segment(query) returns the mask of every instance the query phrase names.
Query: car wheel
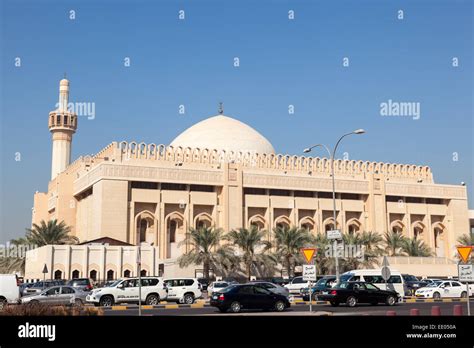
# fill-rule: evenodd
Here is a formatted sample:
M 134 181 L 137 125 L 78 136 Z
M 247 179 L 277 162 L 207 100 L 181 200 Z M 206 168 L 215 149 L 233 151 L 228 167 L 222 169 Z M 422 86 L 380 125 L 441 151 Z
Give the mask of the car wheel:
M 467 292 L 465 291 L 464 290 L 461 294 L 461 298 L 467 298 Z
M 395 305 L 396 301 L 396 298 L 394 296 L 390 295 L 386 298 L 386 303 L 388 306 L 392 306 Z
M 155 294 L 151 294 L 147 296 L 146 301 L 145 300 L 146 305 L 158 305 L 160 301 L 160 299 L 159 295 Z
M 339 306 L 339 302 L 330 302 L 331 306 L 335 307 Z
M 0 311 L 1 311 L 5 308 L 7 304 L 7 300 L 5 299 L 0 299 Z
M 105 307 L 111 307 L 114 303 L 114 301 L 112 297 L 110 296 L 102 296 L 99 302 L 100 306 Z
M 83 301 L 80 299 L 75 299 L 74 302 L 74 306 L 79 307 L 83 306 Z
M 433 299 L 440 299 L 440 297 L 441 297 L 439 292 L 435 292 L 434 294 L 433 292 Z
M 275 309 L 277 312 L 281 312 L 285 310 L 286 307 L 284 302 L 282 301 L 277 301 L 275 304 Z
M 239 313 L 241 310 L 241 304 L 239 302 L 235 301 L 231 303 L 230 308 L 233 313 Z
M 353 296 L 349 296 L 346 301 L 347 306 L 351 307 L 355 307 L 357 303 L 357 299 Z
M 186 294 L 183 299 L 184 303 L 187 304 L 193 304 L 194 302 L 194 296 L 191 294 Z

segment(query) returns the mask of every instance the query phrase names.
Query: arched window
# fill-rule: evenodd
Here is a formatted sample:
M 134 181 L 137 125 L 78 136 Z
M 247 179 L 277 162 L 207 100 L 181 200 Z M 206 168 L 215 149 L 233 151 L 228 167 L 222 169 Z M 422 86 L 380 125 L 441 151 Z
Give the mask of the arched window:
M 147 271 L 143 269 L 142 269 L 140 273 L 140 274 L 142 277 L 147 276 Z
M 62 279 L 62 271 L 60 270 L 56 270 L 54 273 L 54 278 L 55 280 L 59 280 Z
M 90 277 L 93 281 L 97 281 L 97 271 L 95 270 L 91 270 L 89 274 L 89 279 Z
M 75 279 L 79 278 L 80 274 L 79 270 L 74 270 L 72 273 L 72 278 Z
M 148 223 L 146 219 L 140 219 L 139 222 L 139 243 L 145 242 L 146 240 L 146 232 L 148 227 Z
M 114 271 L 112 270 L 108 270 L 107 273 L 107 280 L 113 280 L 114 278 Z
M 131 275 L 131 271 L 127 269 L 128 270 L 124 270 L 124 277 L 129 278 Z
M 171 243 L 175 243 L 176 241 L 176 232 L 177 224 L 175 220 L 171 220 L 170 222 L 169 229 L 169 242 Z

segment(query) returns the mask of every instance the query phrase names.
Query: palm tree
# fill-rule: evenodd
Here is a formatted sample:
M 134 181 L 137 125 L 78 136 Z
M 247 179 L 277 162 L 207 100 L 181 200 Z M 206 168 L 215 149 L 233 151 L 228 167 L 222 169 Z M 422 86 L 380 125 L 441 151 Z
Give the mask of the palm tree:
M 333 256 L 332 258 L 332 253 L 327 254 L 330 249 L 332 252 L 332 242 L 327 238 L 326 233 L 319 232 L 311 239 L 317 250 L 315 257 L 315 261 L 317 269 L 317 274 L 328 274 L 335 269 L 335 260 Z
M 260 273 L 271 273 L 276 262 L 276 259 L 268 253 L 271 247 L 271 243 L 264 240 L 266 235 L 266 231 L 259 231 L 255 225 L 248 229 L 244 228 L 230 231 L 225 238 L 239 248 L 242 253 L 241 260 L 245 266 L 245 274 L 250 281 L 253 271 Z
M 295 267 L 297 263 L 302 263 L 300 251 L 301 249 L 314 241 L 311 235 L 307 229 L 295 227 L 287 228 L 289 227 L 278 227 L 274 229 L 275 238 L 276 254 L 279 260 L 282 260 L 283 267 L 286 267 L 287 273 L 289 277 L 293 276 Z
M 77 244 L 79 241 L 77 237 L 69 235 L 71 228 L 62 221 L 58 224 L 57 220 L 56 219 L 50 220 L 46 223 L 43 219 L 39 225 L 34 223 L 32 228 L 27 230 L 26 239 L 29 244 L 35 245 L 39 247 L 46 245 L 57 244 L 61 245 L 64 244 Z
M 462 235 L 457 238 L 457 242 L 461 245 L 468 246 L 472 246 L 474 245 L 474 241 L 471 235 L 467 233 Z M 468 261 L 470 262 L 474 261 L 474 253 L 471 253 L 471 254 Z M 456 251 L 456 257 L 460 258 L 459 257 L 458 253 Z
M 400 233 L 399 233 L 391 231 L 390 232 L 386 232 L 384 235 L 385 249 L 388 254 L 388 256 L 399 256 L 403 255 L 402 249 L 405 244 L 406 238 Z
M 24 274 L 25 266 L 25 259 L 24 255 L 17 255 L 15 256 L 5 256 L 0 259 L 0 273 L 5 273 L 7 274 L 17 272 Z M 10 245 L 16 248 L 22 245 L 26 244 L 26 240 L 24 238 L 15 239 L 10 241 Z
M 405 239 L 405 240 L 402 247 L 403 251 L 409 256 L 419 256 L 426 257 L 431 256 L 434 254 L 433 253 L 429 247 L 420 239 L 414 237 L 410 239 Z
M 346 271 L 361 268 L 373 268 L 374 266 L 379 264 L 378 258 L 383 252 L 380 246 L 383 238 L 377 233 L 365 231 L 361 233 L 343 233 L 343 243 L 347 246 L 353 246 L 361 248 L 363 250 L 357 249 L 352 251 L 357 253 L 349 257 L 343 257 L 341 260 L 341 270 Z
M 191 246 L 191 250 L 178 258 L 179 266 L 182 267 L 186 267 L 192 264 L 201 265 L 203 266 L 203 276 L 208 280 L 210 276 L 210 269 L 219 270 L 223 273 L 232 266 L 233 254 L 231 247 L 228 245 L 220 245 L 224 238 L 222 229 L 217 229 L 210 227 L 202 227 L 197 229 L 191 228 L 183 241 L 179 243 L 180 246 L 184 244 Z

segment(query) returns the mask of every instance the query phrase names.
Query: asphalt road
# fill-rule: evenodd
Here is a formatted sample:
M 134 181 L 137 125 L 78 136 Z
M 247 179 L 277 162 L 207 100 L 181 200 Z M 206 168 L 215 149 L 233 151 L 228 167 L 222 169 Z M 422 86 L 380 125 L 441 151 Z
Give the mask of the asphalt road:
M 441 315 L 449 316 L 453 314 L 453 309 L 455 305 L 462 305 L 464 314 L 467 314 L 467 306 L 466 302 L 442 302 L 438 303 L 402 303 L 392 307 L 381 305 L 374 306 L 361 304 L 354 308 L 349 308 L 344 306 L 334 307 L 327 305 L 313 305 L 313 313 L 309 314 L 309 305 L 303 304 L 294 305 L 283 313 L 256 311 L 248 311 L 237 314 L 229 313 L 220 313 L 216 308 L 212 307 L 193 308 L 159 309 L 146 309 L 142 310 L 142 315 L 147 316 L 178 316 L 185 315 L 185 316 L 240 315 L 248 316 L 250 315 L 265 316 L 269 315 L 274 316 L 311 315 L 331 315 L 335 316 L 348 315 L 380 315 L 385 316 L 388 310 L 395 311 L 397 315 L 410 315 L 410 311 L 413 307 L 419 309 L 421 315 L 430 315 L 432 306 L 439 306 L 441 310 Z M 132 309 L 118 310 L 107 309 L 103 311 L 104 315 L 121 316 L 134 316 L 138 315 L 138 307 Z M 474 299 L 470 299 L 471 315 L 474 315 Z

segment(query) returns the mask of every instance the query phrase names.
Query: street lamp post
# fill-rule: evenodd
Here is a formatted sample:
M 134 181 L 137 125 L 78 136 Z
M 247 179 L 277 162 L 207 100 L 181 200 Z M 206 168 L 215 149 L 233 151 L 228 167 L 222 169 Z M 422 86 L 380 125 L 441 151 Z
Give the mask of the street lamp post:
M 345 134 L 339 138 L 331 154 L 330 149 L 326 145 L 322 144 L 317 144 L 305 149 L 304 148 L 304 153 L 309 153 L 314 148 L 318 147 L 322 147 L 326 149 L 330 158 L 331 169 L 332 185 L 333 210 L 333 229 L 336 230 L 337 228 L 337 219 L 336 196 L 335 184 L 334 163 L 335 155 L 338 147 L 342 139 L 347 136 L 355 134 L 364 134 L 366 130 L 360 129 L 355 130 L 355 131 Z M 339 283 L 339 274 L 338 251 L 337 249 L 338 243 L 337 239 L 334 239 L 333 245 L 333 249 L 335 257 L 336 282 Z

